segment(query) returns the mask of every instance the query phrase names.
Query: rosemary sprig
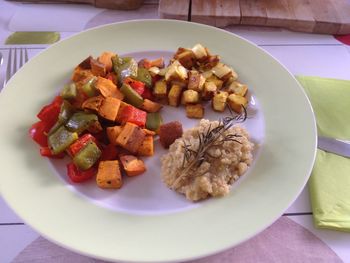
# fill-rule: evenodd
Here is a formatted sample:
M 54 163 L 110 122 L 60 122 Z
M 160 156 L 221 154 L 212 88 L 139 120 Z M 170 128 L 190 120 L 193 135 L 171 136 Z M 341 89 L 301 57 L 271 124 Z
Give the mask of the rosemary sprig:
M 241 114 L 235 115 L 229 106 L 230 116 L 227 116 L 219 120 L 219 125 L 213 129 L 210 124 L 208 128 L 205 132 L 199 133 L 198 131 L 198 139 L 199 141 L 197 149 L 193 149 L 192 145 L 187 143 L 183 140 L 184 156 L 182 164 L 183 170 L 180 175 L 174 181 L 171 188 L 176 189 L 181 186 L 180 182 L 191 175 L 189 172 L 193 167 L 198 167 L 205 161 L 213 157 L 207 151 L 212 147 L 221 145 L 225 142 L 230 141 L 234 141 L 240 143 L 237 139 L 242 136 L 238 134 L 230 134 L 224 135 L 225 131 L 231 128 L 234 124 L 238 123 L 243 122 L 247 119 L 247 113 L 246 108 L 242 106 L 243 110 Z

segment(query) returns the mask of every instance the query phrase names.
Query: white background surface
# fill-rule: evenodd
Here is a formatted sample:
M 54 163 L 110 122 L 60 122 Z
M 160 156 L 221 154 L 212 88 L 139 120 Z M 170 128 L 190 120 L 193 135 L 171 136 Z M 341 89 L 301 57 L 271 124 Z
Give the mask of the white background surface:
M 255 43 L 274 56 L 294 74 L 299 75 L 306 75 L 345 79 L 350 80 L 350 48 L 340 43 L 331 36 L 296 33 L 274 28 L 230 27 L 226 29 Z M 63 38 L 83 30 L 89 19 L 105 10 L 93 8 L 89 6 L 67 5 L 68 10 L 62 5 L 32 5 L 0 1 L 0 51 L 4 56 L 5 64 L 9 47 L 4 45 L 4 41 L 11 32 L 17 30 L 46 30 L 60 31 Z M 23 249 L 40 235 L 24 224 L 22 220 L 16 216 L 0 197 L 0 263 L 8 263 Z M 307 186 L 294 203 L 286 212 L 286 216 L 308 229 L 330 246 L 344 262 L 350 262 L 350 233 L 344 233 L 335 231 L 315 229 L 312 224 L 312 218 Z M 108 22 L 127 20 L 130 13 L 117 11 L 115 17 L 110 18 Z M 47 17 L 54 12 L 56 7 L 61 16 L 60 23 L 55 22 L 51 23 Z M 136 17 L 134 13 L 145 11 L 155 13 L 156 5 L 149 5 L 145 8 L 134 12 L 132 17 Z M 46 46 L 32 46 L 29 53 L 30 57 L 41 51 Z M 5 65 L 0 68 L 0 82 L 5 72 Z M 47 24 L 43 26 L 43 17 L 35 19 L 35 17 L 43 15 Z M 80 19 L 71 18 L 75 15 Z M 64 15 L 72 17 L 65 18 Z

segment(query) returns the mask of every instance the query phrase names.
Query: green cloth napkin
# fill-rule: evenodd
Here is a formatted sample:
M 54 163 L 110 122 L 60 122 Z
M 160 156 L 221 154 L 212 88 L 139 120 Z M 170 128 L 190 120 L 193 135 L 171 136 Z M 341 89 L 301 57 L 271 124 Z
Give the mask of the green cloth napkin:
M 56 32 L 31 32 L 27 31 L 29 32 L 15 32 L 10 35 L 6 40 L 5 44 L 7 45 L 12 44 L 52 44 L 60 40 L 60 33 Z
M 350 158 L 346 158 L 338 155 L 326 152 L 318 149 L 315 164 L 309 182 L 309 189 L 315 227 L 327 228 L 350 232 Z M 312 77 L 299 76 L 297 78 L 305 90 L 311 102 L 316 118 L 318 135 L 346 140 L 350 140 L 350 81 Z

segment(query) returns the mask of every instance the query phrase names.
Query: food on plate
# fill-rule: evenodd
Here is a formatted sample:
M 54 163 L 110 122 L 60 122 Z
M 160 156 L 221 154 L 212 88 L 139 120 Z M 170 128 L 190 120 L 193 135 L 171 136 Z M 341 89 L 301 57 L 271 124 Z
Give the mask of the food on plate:
M 238 113 L 242 113 L 248 103 L 247 97 L 248 87 L 238 81 L 238 75 L 232 68 L 223 63 L 218 55 L 212 55 L 209 50 L 200 44 L 196 44 L 192 49 L 179 47 L 167 65 L 163 58 L 151 60 L 145 58 L 137 62 L 133 57 L 124 57 L 112 52 L 107 51 L 95 58 L 91 56 L 87 57 L 74 68 L 70 82 L 66 84 L 52 102 L 44 106 L 37 115 L 39 121 L 31 126 L 29 133 L 31 138 L 41 146 L 40 155 L 50 158 L 63 158 L 67 156 L 71 159 L 67 165 L 67 175 L 72 182 L 79 183 L 95 177 L 98 187 L 118 189 L 124 184 L 122 175 L 135 176 L 142 174 L 148 169 L 142 157 L 149 157 L 155 154 L 154 137 L 159 135 L 159 141 L 164 148 L 170 148 L 169 156 L 180 143 L 178 139 L 183 136 L 182 123 L 174 121 L 164 124 L 161 112 L 164 105 L 175 107 L 184 106 L 188 118 L 202 119 L 205 115 L 204 102 L 211 101 L 213 111 L 223 112 L 227 107 Z M 204 193 L 197 197 L 193 192 L 187 194 L 181 180 L 170 186 L 185 193 L 192 200 L 204 198 Z M 244 134 L 233 141 L 244 140 L 246 133 L 238 129 L 236 134 Z M 207 194 L 216 196 L 225 193 L 216 189 Z M 174 170 L 165 176 L 167 183 L 174 175 Z M 242 172 L 244 160 L 238 164 Z M 209 126 L 221 125 L 216 121 Z M 207 122 L 202 120 L 201 126 Z M 215 162 L 212 166 L 219 167 Z M 189 131 L 184 134 L 185 139 Z
M 227 195 L 232 184 L 241 176 L 245 173 L 252 162 L 252 152 L 254 145 L 249 139 L 248 132 L 243 128 L 237 125 L 233 125 L 235 121 L 240 120 L 241 114 L 237 117 L 233 118 L 225 118 L 220 121 L 210 121 L 203 118 L 198 125 L 184 132 L 181 138 L 177 139 L 174 143 L 170 145 L 169 152 L 162 157 L 162 164 L 161 173 L 162 179 L 168 187 L 186 196 L 186 198 L 192 201 L 196 201 L 207 198 L 211 196 L 215 197 Z

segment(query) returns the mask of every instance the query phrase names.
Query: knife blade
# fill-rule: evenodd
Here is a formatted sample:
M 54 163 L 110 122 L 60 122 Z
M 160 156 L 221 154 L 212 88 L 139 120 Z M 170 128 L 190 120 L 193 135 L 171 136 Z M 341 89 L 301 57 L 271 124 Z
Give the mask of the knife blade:
M 340 155 L 350 158 L 350 141 L 348 141 L 337 139 L 326 137 L 318 136 L 318 148 L 322 150 Z

